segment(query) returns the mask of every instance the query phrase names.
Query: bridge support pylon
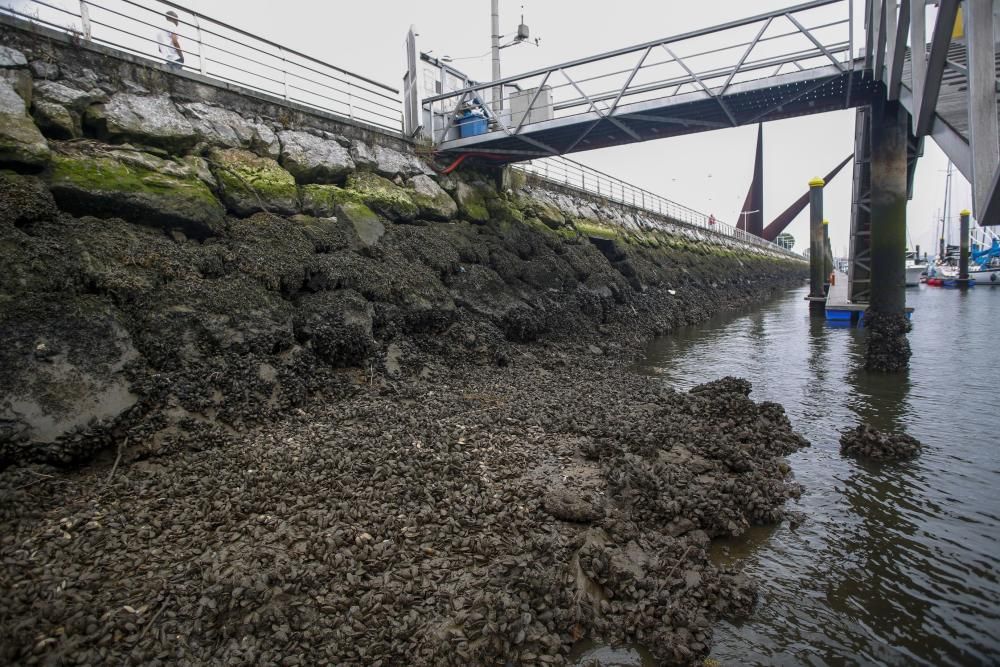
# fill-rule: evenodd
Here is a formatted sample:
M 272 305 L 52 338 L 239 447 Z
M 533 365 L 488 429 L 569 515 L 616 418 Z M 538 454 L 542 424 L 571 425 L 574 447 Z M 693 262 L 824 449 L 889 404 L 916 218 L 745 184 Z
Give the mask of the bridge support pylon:
M 816 177 L 809 182 L 810 230 L 810 292 L 808 297 L 811 313 L 824 314 L 826 297 L 825 288 L 827 277 L 825 270 L 825 236 L 823 210 L 823 190 L 825 183 L 823 179 Z
M 969 243 L 970 221 L 971 212 L 967 209 L 960 211 L 960 250 L 958 287 L 966 288 L 970 285 L 969 273 L 970 251 Z
M 865 326 L 867 330 L 866 368 L 890 373 L 907 369 L 911 351 L 906 335 L 910 325 L 906 317 L 905 295 L 906 208 L 907 200 L 907 149 L 910 132 L 910 117 L 900 104 L 878 96 L 872 108 L 871 127 L 870 193 L 871 211 L 871 278 L 869 307 L 865 314 Z

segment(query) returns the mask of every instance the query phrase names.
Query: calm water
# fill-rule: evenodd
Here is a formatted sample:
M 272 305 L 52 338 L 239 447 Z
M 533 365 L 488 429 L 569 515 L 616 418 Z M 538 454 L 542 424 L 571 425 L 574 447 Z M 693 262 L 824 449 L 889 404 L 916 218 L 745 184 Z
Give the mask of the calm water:
M 672 387 L 685 388 L 726 375 L 744 376 L 754 383 L 752 398 L 783 403 L 795 428 L 813 444 L 790 458 L 795 475 L 808 491 L 788 508 L 806 513 L 806 521 L 793 531 L 787 523 L 717 547 L 718 558 L 740 558 L 746 570 L 761 582 L 761 601 L 752 618 L 739 626 L 723 625 L 717 631 L 713 657 L 728 665 L 810 665 L 887 664 L 891 665 L 1000 664 L 1000 448 L 994 428 L 998 393 L 993 355 L 1000 342 L 1000 288 L 979 288 L 966 293 L 922 286 L 908 289 L 908 305 L 914 306 L 911 371 L 901 376 L 872 375 L 863 371 L 863 331 L 828 327 L 822 320 L 810 319 L 803 289 L 791 291 L 763 307 L 682 330 L 652 343 L 641 371 L 662 376 Z M 839 433 L 863 420 L 883 429 L 904 429 L 925 444 L 919 459 L 901 464 L 865 465 L 839 456 Z

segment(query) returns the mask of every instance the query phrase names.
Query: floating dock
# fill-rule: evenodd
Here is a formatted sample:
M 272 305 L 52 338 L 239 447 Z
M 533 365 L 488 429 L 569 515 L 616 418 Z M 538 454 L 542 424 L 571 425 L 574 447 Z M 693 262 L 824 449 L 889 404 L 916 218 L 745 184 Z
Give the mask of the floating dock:
M 830 285 L 825 304 L 825 316 L 828 321 L 840 323 L 863 323 L 864 312 L 868 307 L 868 303 L 854 303 L 848 300 L 848 285 L 847 274 L 837 273 L 835 283 Z M 905 312 L 907 319 L 911 318 L 913 307 L 906 307 Z

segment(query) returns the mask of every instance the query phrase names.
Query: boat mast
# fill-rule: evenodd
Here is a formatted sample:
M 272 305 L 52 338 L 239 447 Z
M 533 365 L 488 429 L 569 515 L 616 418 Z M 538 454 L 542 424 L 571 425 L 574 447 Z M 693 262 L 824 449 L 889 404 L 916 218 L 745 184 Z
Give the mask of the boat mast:
M 950 217 L 951 195 L 951 189 L 953 165 L 949 160 L 947 171 L 944 206 L 942 217 L 942 231 L 940 239 L 939 257 L 941 261 L 945 261 L 947 254 L 947 247 L 950 235 Z

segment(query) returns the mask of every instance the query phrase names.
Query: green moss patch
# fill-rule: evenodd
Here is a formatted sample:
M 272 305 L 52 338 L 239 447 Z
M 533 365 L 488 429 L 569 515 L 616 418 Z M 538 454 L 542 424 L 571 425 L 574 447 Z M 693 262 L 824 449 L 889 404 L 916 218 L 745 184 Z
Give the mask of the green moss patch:
M 53 154 L 50 175 L 52 193 L 61 209 L 79 215 L 93 215 L 99 217 L 119 217 L 135 223 L 182 229 L 186 234 L 201 237 L 213 234 L 223 218 L 224 210 L 209 188 L 191 171 L 175 163 L 163 161 L 166 168 L 157 170 L 141 167 L 137 161 L 126 162 L 110 154 L 67 152 Z
M 285 215 L 293 214 L 299 210 L 298 190 L 294 177 L 274 160 L 240 149 L 216 149 L 210 153 L 209 162 L 219 183 L 223 200 L 230 211 L 237 215 L 245 217 L 262 211 Z
M 581 219 L 577 219 L 572 222 L 574 228 L 580 233 L 586 236 L 591 237 L 610 240 L 621 240 L 623 236 L 621 231 L 612 227 L 599 224 L 589 220 Z
M 393 221 L 413 221 L 420 211 L 408 192 L 384 178 L 370 172 L 358 172 L 349 176 L 347 182 L 347 189 L 351 191 L 367 206 L 378 213 Z
M 301 186 L 299 190 L 302 209 L 307 214 L 319 217 L 329 217 L 334 215 L 338 205 L 349 202 L 360 203 L 362 199 L 357 192 L 334 185 L 316 184 Z

